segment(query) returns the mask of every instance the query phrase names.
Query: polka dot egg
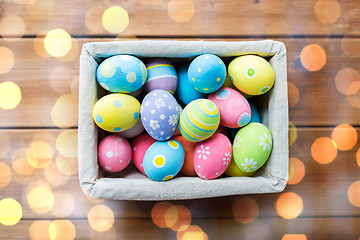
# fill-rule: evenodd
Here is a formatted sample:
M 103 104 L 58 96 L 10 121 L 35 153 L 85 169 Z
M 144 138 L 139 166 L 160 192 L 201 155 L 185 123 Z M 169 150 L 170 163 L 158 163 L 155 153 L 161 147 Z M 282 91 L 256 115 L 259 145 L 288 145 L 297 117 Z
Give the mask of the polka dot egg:
M 140 104 L 137 99 L 131 96 L 124 94 L 110 94 L 103 97 L 97 101 L 93 109 L 93 118 L 96 124 L 102 129 L 106 131 L 113 132 L 118 132 L 123 131 L 129 129 L 135 125 L 139 121 L 140 117 Z
M 101 63 L 97 69 L 96 77 L 99 84 L 105 89 L 111 92 L 122 93 L 126 93 L 133 92 L 141 88 L 145 82 L 147 77 L 147 73 L 146 68 L 142 61 L 135 57 L 128 55 L 117 55 L 108 58 Z
M 98 162 L 100 167 L 104 170 L 108 172 L 117 172 L 122 170 L 127 167 L 130 162 L 132 156 L 132 152 L 131 147 L 128 141 L 124 138 L 120 136 L 114 135 L 109 135 L 101 140 L 98 147 Z
M 220 116 L 219 111 L 216 105 L 212 101 L 205 99 L 199 99 L 195 100 L 188 104 L 182 112 L 180 119 L 180 131 L 182 136 L 189 141 L 193 142 L 197 142 L 205 140 L 215 133 L 219 125 L 220 120 Z
M 231 79 L 234 85 L 241 91 L 247 94 L 252 95 L 260 95 L 265 93 L 270 90 L 273 85 L 275 81 L 275 73 L 270 63 L 263 58 L 255 55 L 247 55 L 238 57 L 231 61 L 228 67 L 228 72 Z
M 178 141 L 170 139 L 172 140 L 162 142 L 158 141 L 151 145 L 145 154 L 143 162 L 143 167 L 146 174 L 149 178 L 155 181 L 165 181 L 171 179 L 178 174 L 181 169 L 184 162 L 185 153 L 183 147 Z
M 195 89 L 200 92 L 205 93 L 210 93 L 218 90 L 223 84 L 225 80 L 226 76 L 226 68 L 222 60 L 218 56 L 211 54 L 204 54 L 195 58 L 191 63 L 188 69 L 188 77 L 190 82 Z

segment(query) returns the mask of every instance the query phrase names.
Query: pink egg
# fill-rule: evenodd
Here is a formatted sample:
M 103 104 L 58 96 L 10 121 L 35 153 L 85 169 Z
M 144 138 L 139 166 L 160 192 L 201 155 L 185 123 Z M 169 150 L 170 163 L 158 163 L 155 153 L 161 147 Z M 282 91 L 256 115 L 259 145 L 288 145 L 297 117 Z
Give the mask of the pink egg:
M 147 150 L 156 140 L 147 134 L 143 134 L 137 137 L 136 137 L 132 143 L 132 158 L 133 162 L 138 169 L 144 174 L 145 174 L 143 167 L 143 160 L 145 153 Z
M 215 133 L 212 137 L 204 141 L 199 143 L 195 149 L 194 156 L 194 167 L 197 174 L 200 178 L 205 179 L 213 179 L 218 177 L 223 174 L 226 170 L 231 160 L 232 152 L 232 146 L 230 140 L 224 135 L 220 133 Z
M 218 108 L 220 113 L 220 124 L 224 126 L 232 128 L 236 128 L 244 126 L 250 121 L 251 117 L 251 109 L 249 104 L 245 97 L 241 93 L 231 88 L 226 87 L 218 89 L 218 91 L 213 93 L 209 95 L 208 99 L 214 102 Z
M 98 162 L 100 167 L 104 170 L 108 172 L 117 172 L 122 170 L 127 167 L 130 162 L 132 155 L 131 147 L 128 141 L 123 137 L 115 135 L 109 135 L 101 140 L 98 147 Z

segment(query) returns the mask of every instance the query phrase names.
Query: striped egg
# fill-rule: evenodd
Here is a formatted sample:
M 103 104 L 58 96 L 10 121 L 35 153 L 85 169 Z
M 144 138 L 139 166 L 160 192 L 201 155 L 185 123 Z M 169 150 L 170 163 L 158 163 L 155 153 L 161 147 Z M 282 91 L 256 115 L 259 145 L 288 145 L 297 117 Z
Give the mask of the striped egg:
M 198 99 L 189 103 L 182 112 L 180 119 L 180 131 L 183 137 L 192 142 L 197 142 L 205 140 L 213 135 L 217 129 L 219 125 L 220 120 L 220 116 L 219 111 L 216 105 L 211 101 L 207 99 Z
M 152 58 L 146 63 L 147 73 L 147 79 L 144 86 L 146 92 L 150 92 L 156 89 L 162 89 L 168 91 L 173 94 L 176 91 L 178 83 L 178 78 L 177 73 L 173 65 L 168 59 L 162 58 Z

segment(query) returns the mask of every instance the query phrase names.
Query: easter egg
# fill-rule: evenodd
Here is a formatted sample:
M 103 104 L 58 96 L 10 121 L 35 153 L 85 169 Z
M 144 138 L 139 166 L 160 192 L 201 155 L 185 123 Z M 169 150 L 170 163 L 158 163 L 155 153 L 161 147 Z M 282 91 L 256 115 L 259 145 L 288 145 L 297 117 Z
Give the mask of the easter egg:
M 212 137 L 203 142 L 197 144 L 194 155 L 194 167 L 197 174 L 200 178 L 205 179 L 213 179 L 218 177 L 223 174 L 226 170 L 231 160 L 232 154 L 232 148 L 230 140 L 224 135 L 220 133 L 215 133 Z
M 239 169 L 244 172 L 253 172 L 257 170 L 262 166 L 263 166 L 269 157 L 272 149 L 273 140 L 272 139 L 272 135 L 269 129 L 264 125 L 260 123 L 254 122 L 256 123 L 251 123 L 244 127 L 239 130 L 234 140 L 233 147 L 234 160 Z
M 173 94 L 177 90 L 178 78 L 177 73 L 173 65 L 168 59 L 162 58 L 152 58 L 146 63 L 147 73 L 147 79 L 144 86 L 147 93 L 156 89 L 162 89 L 168 91 Z
M 181 134 L 180 129 L 180 124 L 178 124 L 178 126 L 176 130 L 173 135 L 173 136 L 177 136 Z M 179 116 L 181 116 L 181 114 L 183 110 L 183 109 L 180 104 L 178 105 L 179 109 Z
M 177 141 L 180 142 L 184 149 L 185 154 L 184 163 L 180 171 L 180 172 L 186 176 L 196 176 L 196 173 L 194 169 L 194 152 L 197 145 L 197 143 L 188 141 L 182 136 L 180 135 L 172 138 Z
M 251 117 L 251 111 L 250 106 L 247 100 L 237 91 L 231 88 L 225 87 L 209 95 L 208 99 L 214 102 L 218 108 L 221 116 L 220 120 L 220 124 L 227 127 L 234 128 L 241 127 L 245 125 L 250 121 Z
M 122 136 L 126 138 L 132 138 L 137 136 L 141 134 L 144 130 L 144 128 L 141 121 L 138 121 L 134 126 L 124 131 L 116 133 L 117 135 Z
M 144 127 L 148 134 L 157 140 L 162 141 L 169 139 L 174 133 L 177 129 L 180 115 L 180 109 L 178 104 L 176 100 L 173 95 L 166 91 L 161 89 L 157 89 L 152 91 L 146 95 L 142 102 L 141 109 L 141 120 Z
M 130 55 L 116 55 L 106 59 L 99 65 L 97 69 L 96 76 L 98 83 L 105 89 L 111 92 L 122 93 L 126 93 L 133 92 L 141 88 L 145 82 L 147 77 L 147 73 L 146 68 L 142 61 L 135 57 Z
M 247 94 L 252 95 L 258 95 L 266 93 L 273 85 L 275 81 L 275 73 L 270 63 L 263 58 L 255 55 L 247 55 L 238 57 L 231 61 L 228 67 L 228 73 L 234 85 L 241 91 Z
M 108 172 L 117 172 L 122 170 L 127 167 L 130 162 L 132 156 L 132 152 L 131 147 L 128 141 L 124 138 L 120 136 L 114 135 L 109 135 L 101 140 L 98 146 L 98 162 L 100 167 L 104 170 Z
M 225 172 L 225 175 L 232 177 L 248 177 L 253 175 L 254 173 L 255 175 L 255 171 L 253 172 L 244 172 L 240 170 L 237 166 L 235 162 L 232 157 L 228 167 Z
M 225 80 L 226 76 L 226 66 L 220 58 L 215 55 L 211 54 L 204 54 L 195 58 L 191 63 L 188 69 L 188 78 L 193 87 L 198 91 L 204 93 L 210 93 L 218 90 L 223 84 Z
M 182 112 L 180 119 L 180 131 L 183 137 L 189 141 L 193 142 L 197 142 L 205 140 L 214 134 L 217 129 L 219 125 L 220 120 L 220 116 L 219 111 L 216 105 L 211 101 L 207 99 L 199 99 L 193 101 L 186 106 Z
M 177 98 L 185 105 L 189 104 L 192 101 L 201 98 L 206 98 L 207 94 L 199 92 L 200 91 L 195 90 L 195 89 L 190 82 L 190 81 L 188 77 L 188 64 L 187 64 L 180 66 L 177 71 L 178 71 L 178 86 L 175 94 L 176 94 Z
M 169 180 L 178 174 L 183 164 L 185 155 L 184 150 L 182 146 L 178 141 L 170 139 L 169 141 L 164 141 L 162 142 L 158 141 L 151 145 L 146 152 L 144 156 L 143 164 L 144 170 L 147 176 L 151 179 L 157 181 L 164 181 Z
M 118 132 L 123 131 L 129 129 L 135 125 L 139 121 L 140 117 L 140 104 L 137 99 L 131 96 L 124 94 L 118 94 L 114 93 L 105 96 L 99 99 L 95 104 L 93 108 L 93 118 L 96 124 L 102 129 L 106 131 L 113 132 Z
M 138 169 L 144 174 L 145 174 L 143 167 L 143 161 L 145 153 L 147 150 L 156 140 L 147 134 L 142 134 L 134 139 L 131 145 L 132 147 L 132 161 L 137 168 Z

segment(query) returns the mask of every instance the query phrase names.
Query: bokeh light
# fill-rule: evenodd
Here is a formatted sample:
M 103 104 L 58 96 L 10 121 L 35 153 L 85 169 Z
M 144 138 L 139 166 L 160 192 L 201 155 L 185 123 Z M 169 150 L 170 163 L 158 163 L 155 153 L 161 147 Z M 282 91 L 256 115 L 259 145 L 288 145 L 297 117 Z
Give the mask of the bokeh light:
M 85 23 L 87 27 L 91 32 L 95 33 L 99 33 L 105 31 L 105 30 L 102 24 L 102 17 L 106 9 L 104 6 L 94 6 L 87 11 L 85 17 Z
M 53 29 L 46 34 L 44 41 L 44 45 L 46 50 L 51 56 L 56 57 L 61 57 L 66 55 L 70 50 L 72 46 L 72 42 L 71 37 L 65 30 L 61 29 Z
M 341 14 L 341 7 L 338 1 L 334 0 L 320 0 L 315 4 L 314 9 L 315 15 L 319 21 L 325 24 L 329 24 L 333 23 L 337 21 Z
M 101 232 L 109 230 L 113 225 L 114 223 L 114 214 L 112 210 L 108 207 L 105 205 L 97 205 L 90 209 L 88 216 L 89 226 L 90 224 L 91 228 L 97 231 Z
M 298 103 L 299 99 L 299 92 L 298 88 L 293 84 L 294 83 L 288 82 L 288 103 L 290 108 L 293 108 Z
M 51 147 L 48 143 L 45 142 L 40 140 L 36 140 L 31 142 L 30 146 L 27 150 L 27 160 L 32 167 L 37 168 L 45 168 L 50 165 L 53 155 L 53 151 Z
M 53 90 L 60 93 L 68 93 L 71 86 L 72 81 L 75 76 L 75 71 L 70 68 L 66 66 L 58 66 L 53 69 L 49 77 L 50 85 Z
M 352 183 L 348 189 L 347 193 L 348 197 L 348 199 L 352 205 L 356 207 L 360 207 L 360 180 Z
M 350 104 L 350 105 L 356 108 L 360 108 L 360 91 L 356 91 L 356 89 L 353 89 L 352 95 L 348 95 L 346 96 L 348 104 L 349 102 Z M 357 85 L 358 85 L 357 82 L 354 82 L 351 87 L 354 87 L 354 84 Z M 360 86 L 355 86 L 357 88 Z
M 302 50 L 300 54 L 300 60 L 302 65 L 306 70 L 311 71 L 318 71 L 323 68 L 326 63 L 327 58 L 325 50 L 319 45 L 317 44 L 311 44 L 306 46 L 302 49 Z
M 11 226 L 15 225 L 19 222 L 22 217 L 22 207 L 20 203 L 14 199 L 12 198 L 7 198 L 0 200 L 0 223 L 6 226 Z
M 78 107 L 78 103 L 76 99 L 70 94 L 66 94 L 59 97 L 51 111 L 51 117 L 53 122 L 57 127 L 62 128 L 66 128 L 74 126 L 77 126 Z
M 352 38 L 348 38 L 346 34 L 344 38 L 342 38 L 341 43 L 342 50 L 345 55 L 350 58 L 359 58 L 360 56 L 360 41 L 357 39 Z M 359 34 L 359 32 L 356 32 L 352 34 Z
M 337 148 L 335 142 L 331 139 L 327 137 L 320 137 L 315 140 L 312 144 L 311 149 L 311 154 L 314 160 L 319 163 L 322 164 L 328 164 L 330 163 L 336 158 L 337 154 Z
M 177 240 L 208 240 L 208 236 L 207 235 L 198 225 L 191 225 L 184 231 L 178 231 L 176 237 L 177 235 Z
M 49 58 L 52 56 L 46 51 L 44 43 L 44 37 L 46 36 L 47 32 L 42 32 L 38 34 L 37 35 L 34 39 L 34 49 L 36 53 L 40 56 L 44 58 Z
M 9 166 L 5 163 L 0 161 L 0 188 L 4 188 L 5 187 L 10 183 L 11 179 L 11 170 Z
M 167 202 L 159 202 L 155 204 L 151 211 L 151 215 L 153 223 L 159 227 L 162 228 L 166 228 L 168 227 L 168 223 L 166 222 L 165 215 L 170 208 L 174 207 L 175 206 L 171 203 Z M 168 221 L 169 223 L 169 220 Z
M 49 231 L 49 229 L 51 222 L 47 220 L 37 220 L 32 223 L 29 229 L 29 232 L 31 240 L 50 240 Z
M 331 137 L 334 142 L 339 150 L 344 151 L 352 149 L 358 141 L 358 137 L 357 132 L 355 128 L 348 124 L 340 124 L 333 129 Z
M 276 21 L 272 21 L 266 28 L 266 32 L 267 36 L 271 36 L 276 35 L 274 36 L 283 35 L 285 32 L 287 36 L 292 36 L 293 32 L 291 25 L 290 25 L 285 21 L 282 19 L 283 20 Z
M 54 220 L 49 226 L 49 235 L 51 240 L 71 240 L 75 239 L 76 235 L 76 231 L 75 227 L 71 221 L 67 220 Z
M 194 0 L 184 0 L 180 1 L 176 0 L 170 0 L 167 6 L 168 15 L 173 21 L 181 23 L 189 22 L 191 20 L 195 13 L 195 5 L 193 1 Z
M 26 26 L 24 21 L 21 17 L 14 15 L 10 15 L 2 18 L 0 24 L 0 34 L 1 34 L 3 38 L 7 38 L 18 39 L 22 37 L 25 33 Z
M 71 62 L 71 61 L 79 59 L 80 53 L 81 51 L 78 40 L 74 38 L 71 38 L 71 48 L 67 54 L 65 56 L 59 57 L 57 59 L 62 62 Z
M 52 191 L 50 187 L 46 183 L 42 182 L 34 182 L 28 186 L 26 193 L 26 198 L 30 208 L 35 212 L 38 213 L 46 213 L 50 211 L 54 205 L 54 196 Z
M 90 229 L 90 240 L 106 239 L 107 240 L 115 240 L 117 239 L 116 230 L 114 226 L 110 228 L 110 229 L 105 232 L 99 232 L 92 229 Z M 119 239 L 121 239 L 120 237 Z
M 30 4 L 28 4 L 28 12 L 32 18 L 36 19 L 40 19 L 44 20 L 48 18 L 53 14 L 54 10 L 54 4 L 53 0 L 31 0 L 27 1 L 32 3 Z
M 1 133 L 0 136 L 0 141 L 1 145 L 0 150 L 0 158 L 5 157 L 7 156 L 11 149 L 11 141 L 9 137 L 6 133 Z
M 238 199 L 237 199 L 232 208 L 232 212 L 234 217 L 237 222 L 244 224 L 248 224 L 253 222 L 258 217 L 259 213 L 259 208 L 258 204 L 253 198 L 247 197 L 242 197 Z
M 296 218 L 302 213 L 303 209 L 303 201 L 301 197 L 295 193 L 291 192 L 287 192 L 280 195 L 280 197 L 276 200 L 275 207 L 278 214 L 280 216 L 285 219 L 292 219 Z
M 21 175 L 27 175 L 32 174 L 35 168 L 28 163 L 26 155 L 27 151 L 27 149 L 25 148 L 20 148 L 16 150 L 15 150 L 12 156 L 12 167 L 15 172 Z
M 60 190 L 55 192 L 54 193 L 54 205 L 52 209 L 51 208 L 51 213 L 60 218 L 64 218 L 68 216 L 72 213 L 74 209 L 75 203 L 73 196 L 69 193 L 65 191 Z
M 14 54 L 9 48 L 1 46 L 0 49 L 0 74 L 8 73 L 13 67 L 15 63 L 15 59 Z M 2 96 L 1 94 L 0 96 Z
M 305 167 L 302 161 L 297 158 L 291 157 L 289 160 L 289 177 L 288 184 L 296 184 L 298 183 L 304 178 L 305 174 Z
M 356 158 L 358 166 L 360 167 L 360 148 L 359 148 L 356 154 Z
M 307 240 L 307 238 L 305 234 L 285 234 L 282 238 L 281 240 Z
M 63 174 L 58 168 L 57 165 L 58 164 L 52 163 L 47 167 L 45 168 L 44 172 L 45 178 L 48 182 L 54 186 L 58 186 L 66 184 L 70 178 L 70 175 Z
M 77 157 L 78 151 L 78 135 L 77 131 L 73 130 L 65 130 L 59 134 L 56 140 L 56 147 L 59 153 L 63 156 L 68 158 Z
M 62 173 L 66 175 L 72 175 L 77 174 L 78 170 L 78 162 L 76 157 L 72 158 L 67 158 L 60 155 L 59 154 L 56 158 L 56 165 L 58 170 Z
M 189 209 L 182 205 L 171 206 L 166 212 L 165 215 L 165 221 L 168 227 L 174 231 L 182 231 L 186 230 L 191 223 L 191 213 Z
M 297 132 L 297 128 L 296 127 L 293 123 L 289 121 L 289 146 L 291 146 L 296 140 L 298 136 Z
M 285 11 L 287 0 L 278 0 L 276 1 L 259 1 L 257 4 L 262 12 L 268 14 L 280 14 Z
M 4 109 L 5 110 L 9 110 L 13 109 L 17 107 L 21 100 L 21 91 L 18 85 L 13 82 L 8 81 L 0 83 L 0 108 Z
M 356 70 L 354 68 L 348 67 L 347 68 L 343 68 L 337 72 L 336 76 L 335 77 L 335 82 L 337 90 L 344 95 L 351 95 L 356 93 L 359 89 L 357 85 L 353 85 L 360 82 L 360 73 Z
M 117 6 L 113 6 L 105 10 L 105 11 L 102 16 L 102 21 L 104 28 L 108 31 L 112 33 L 118 33 L 122 32 L 128 27 L 129 23 L 129 17 L 127 11 L 121 7 Z

